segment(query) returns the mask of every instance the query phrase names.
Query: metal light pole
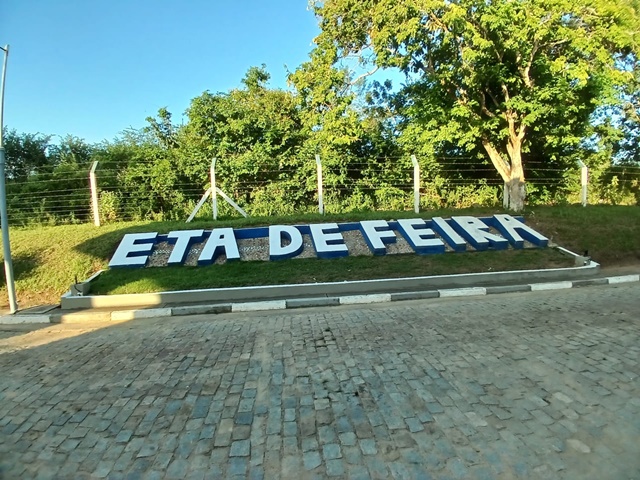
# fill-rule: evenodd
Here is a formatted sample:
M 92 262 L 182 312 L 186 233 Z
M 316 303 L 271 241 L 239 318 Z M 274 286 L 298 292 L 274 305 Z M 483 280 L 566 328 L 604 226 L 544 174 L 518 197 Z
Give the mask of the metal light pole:
M 4 98 L 4 92 L 6 73 L 6 69 L 9 52 L 9 45 L 0 48 L 3 52 L 4 59 L 0 87 L 0 224 L 2 232 L 2 237 L 4 261 L 7 289 L 9 300 L 10 310 L 13 315 L 17 310 L 17 304 L 14 281 L 13 269 L 9 236 L 9 228 L 7 216 L 5 177 L 5 167 L 6 163 L 4 146 L 3 141 L 3 120 Z

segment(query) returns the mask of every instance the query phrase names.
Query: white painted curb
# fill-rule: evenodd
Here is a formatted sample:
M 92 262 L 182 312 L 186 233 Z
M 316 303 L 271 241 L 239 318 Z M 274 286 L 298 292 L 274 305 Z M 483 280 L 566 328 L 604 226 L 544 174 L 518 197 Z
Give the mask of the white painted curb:
M 440 298 L 449 297 L 472 296 L 481 295 L 486 295 L 486 287 L 471 287 L 467 288 L 448 289 L 438 290 Z
M 339 297 L 339 303 L 342 305 L 365 304 L 374 303 L 378 303 L 391 302 L 391 294 L 370 294 L 368 295 L 357 295 L 345 296 Z
M 232 304 L 231 309 L 232 312 L 246 312 L 266 310 L 275 310 L 286 309 L 286 300 L 276 300 L 274 301 L 254 302 L 236 303 Z
M 560 282 L 550 282 L 546 283 L 530 284 L 531 290 L 534 291 L 541 291 L 563 289 L 569 289 L 573 287 L 573 281 L 562 281 Z
M 156 308 L 154 309 L 128 310 L 120 311 L 113 311 L 111 314 L 111 321 L 126 321 L 130 320 L 139 319 L 159 317 L 168 317 L 172 315 L 172 308 Z
M 109 320 L 114 321 L 125 321 L 139 319 L 175 316 L 174 310 L 193 308 L 195 314 L 209 313 L 205 311 L 219 307 L 219 311 L 210 313 L 246 312 L 277 310 L 283 310 L 289 308 L 296 308 L 300 306 L 295 300 L 274 300 L 220 304 L 200 305 L 183 307 L 151 308 L 145 309 L 113 311 L 109 313 L 103 311 L 101 321 Z M 403 293 L 395 294 L 376 294 L 347 295 L 339 297 L 318 298 L 318 306 L 384 303 L 402 299 Z M 407 292 L 414 295 L 424 293 L 436 294 L 424 298 L 475 296 L 487 295 L 491 293 L 505 293 L 517 290 L 506 287 L 467 287 L 436 290 L 425 292 Z M 0 324 L 38 324 L 51 323 L 52 315 L 48 314 L 16 314 L 0 316 Z M 528 288 L 532 291 L 546 291 L 584 286 L 584 280 L 539 283 L 516 286 Z M 593 279 L 604 284 L 618 284 L 634 282 L 640 282 L 640 274 L 633 274 Z M 306 299 L 306 304 L 302 306 L 315 306 L 312 299 Z M 76 323 L 72 319 L 62 323 Z M 335 303 L 327 303 L 327 299 Z M 294 305 L 288 306 L 288 301 Z M 397 294 L 400 298 L 393 298 Z
M 346 282 L 330 282 L 242 287 L 161 292 L 146 294 L 139 294 L 71 296 L 67 293 L 61 297 L 61 307 L 65 310 L 71 310 L 93 308 L 124 308 L 147 307 L 189 302 L 196 303 L 208 303 L 215 302 L 228 303 L 236 301 L 245 302 L 250 298 L 260 301 L 268 301 L 292 295 L 299 297 L 311 295 L 320 295 L 333 297 L 363 295 L 368 295 L 367 291 L 403 291 L 432 290 L 447 284 L 464 289 L 466 285 L 478 285 L 487 280 L 511 283 L 527 276 L 543 276 L 538 280 L 553 280 L 559 276 L 573 274 L 579 277 L 592 274 L 600 265 L 592 261 L 588 265 L 577 267 L 515 271 L 485 272 L 466 274 L 438 275 L 401 278 L 365 280 Z
M 632 282 L 636 282 L 640 281 L 640 275 L 623 275 L 625 276 L 621 276 L 607 277 L 609 284 L 615 284 Z

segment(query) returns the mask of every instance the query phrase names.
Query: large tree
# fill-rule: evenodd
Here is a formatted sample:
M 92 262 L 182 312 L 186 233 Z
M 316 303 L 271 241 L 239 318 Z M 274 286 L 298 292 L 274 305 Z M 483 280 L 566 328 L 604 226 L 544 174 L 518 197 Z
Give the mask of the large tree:
M 6 145 L 5 145 L 7 161 L 6 170 L 6 177 L 9 182 L 13 181 L 24 182 L 31 176 L 43 172 L 47 172 L 51 170 L 55 164 L 55 160 L 50 154 L 52 136 L 38 133 L 34 134 L 26 133 L 19 133 L 15 130 L 7 130 L 4 131 Z
M 621 60 L 622 64 L 626 66 L 629 71 L 633 71 L 635 75 L 632 81 L 628 83 L 622 95 L 623 101 L 618 111 L 616 112 L 615 119 L 619 121 L 619 139 L 614 146 L 614 153 L 618 160 L 624 163 L 640 165 L 640 58 L 636 55 L 630 55 L 626 58 Z
M 526 194 L 523 155 L 529 148 L 542 148 L 526 144 L 535 131 L 535 138 L 557 148 L 558 144 L 577 145 L 583 137 L 593 112 L 602 103 L 612 101 L 617 87 L 629 80 L 632 74 L 619 66 L 620 57 L 637 48 L 639 14 L 636 0 L 328 0 L 315 2 L 315 10 L 320 19 L 321 34 L 316 39 L 318 50 L 336 50 L 339 58 L 358 56 L 363 64 L 371 63 L 373 68 L 396 67 L 407 75 L 408 84 L 403 93 L 402 112 L 413 135 L 430 144 L 453 144 L 471 150 L 481 145 L 508 187 L 511 208 L 517 211 L 523 208 Z
M 209 164 L 212 157 L 220 159 L 219 167 L 222 171 L 231 170 L 227 174 L 238 177 L 247 174 L 253 175 L 258 170 L 277 169 L 283 158 L 293 155 L 305 136 L 299 117 L 297 102 L 292 93 L 284 90 L 272 89 L 266 85 L 270 77 L 264 65 L 260 67 L 250 67 L 242 82 L 244 88 L 233 89 L 227 93 L 211 93 L 207 91 L 192 100 L 187 112 L 189 120 L 178 139 L 181 147 L 188 155 L 186 168 L 202 181 L 208 179 Z
M 264 65 L 250 68 L 242 81 L 242 86 L 226 92 L 213 93 L 206 91 L 192 100 L 187 112 L 188 122 L 180 131 L 177 137 L 181 159 L 181 168 L 192 180 L 202 185 L 208 181 L 211 158 L 217 158 L 216 171 L 218 186 L 232 196 L 252 215 L 272 214 L 276 205 L 274 198 L 280 198 L 279 206 L 287 205 L 287 214 L 306 201 L 307 187 L 300 188 L 300 184 L 312 186 L 307 180 L 315 167 L 313 160 L 299 155 L 299 151 L 308 133 L 300 117 L 300 110 L 297 98 L 291 91 L 270 88 L 268 84 L 270 76 Z

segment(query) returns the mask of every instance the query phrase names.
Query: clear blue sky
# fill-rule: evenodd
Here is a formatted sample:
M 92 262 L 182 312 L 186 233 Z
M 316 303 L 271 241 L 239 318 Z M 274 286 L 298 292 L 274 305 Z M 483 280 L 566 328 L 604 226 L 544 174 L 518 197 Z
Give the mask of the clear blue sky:
M 292 71 L 309 57 L 313 39 L 318 33 L 317 23 L 305 0 L 172 0 L 0 0 L 0 45 L 10 44 L 10 51 L 5 98 L 5 125 L 20 132 L 37 132 L 60 135 L 72 134 L 93 142 L 112 139 L 123 129 L 144 126 L 146 116 L 153 116 L 160 107 L 167 106 L 178 124 L 190 100 L 206 90 L 216 92 L 238 87 L 248 67 L 265 63 L 272 76 L 270 86 L 286 88 L 286 66 Z

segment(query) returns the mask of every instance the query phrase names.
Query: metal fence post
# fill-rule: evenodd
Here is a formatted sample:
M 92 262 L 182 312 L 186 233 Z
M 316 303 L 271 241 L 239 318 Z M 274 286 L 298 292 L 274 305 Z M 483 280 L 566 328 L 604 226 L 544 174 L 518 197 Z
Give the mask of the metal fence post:
M 588 167 L 580 160 L 578 160 L 578 163 L 581 168 L 581 202 L 583 207 L 586 207 L 588 201 L 587 197 L 588 191 Z
M 322 167 L 321 160 L 319 155 L 315 155 L 316 165 L 317 165 L 318 197 L 318 205 L 320 214 L 324 214 L 323 193 L 323 182 Z
M 217 204 L 217 196 L 216 183 L 215 168 L 216 160 L 215 156 L 212 160 L 210 169 L 211 189 L 213 220 L 217 220 L 218 213 Z
M 98 165 L 98 161 L 94 161 L 90 170 L 89 176 L 90 184 L 91 195 L 92 209 L 94 221 L 94 226 L 100 227 L 101 225 L 99 214 L 99 208 L 97 186 L 97 181 L 95 171 Z
M 5 176 L 5 165 L 6 161 L 5 150 L 3 144 L 3 115 L 5 84 L 8 57 L 9 53 L 9 44 L 4 47 L 0 47 L 4 56 L 3 61 L 2 74 L 0 78 L 0 219 L 3 248 L 4 263 L 7 291 L 11 315 L 16 313 L 18 308 L 15 286 L 13 266 L 10 245 L 8 216 L 6 199 Z
M 411 155 L 411 159 L 413 164 L 414 170 L 413 174 L 414 186 L 413 188 L 414 192 L 414 212 L 419 214 L 420 194 L 420 169 L 419 164 L 415 155 Z

